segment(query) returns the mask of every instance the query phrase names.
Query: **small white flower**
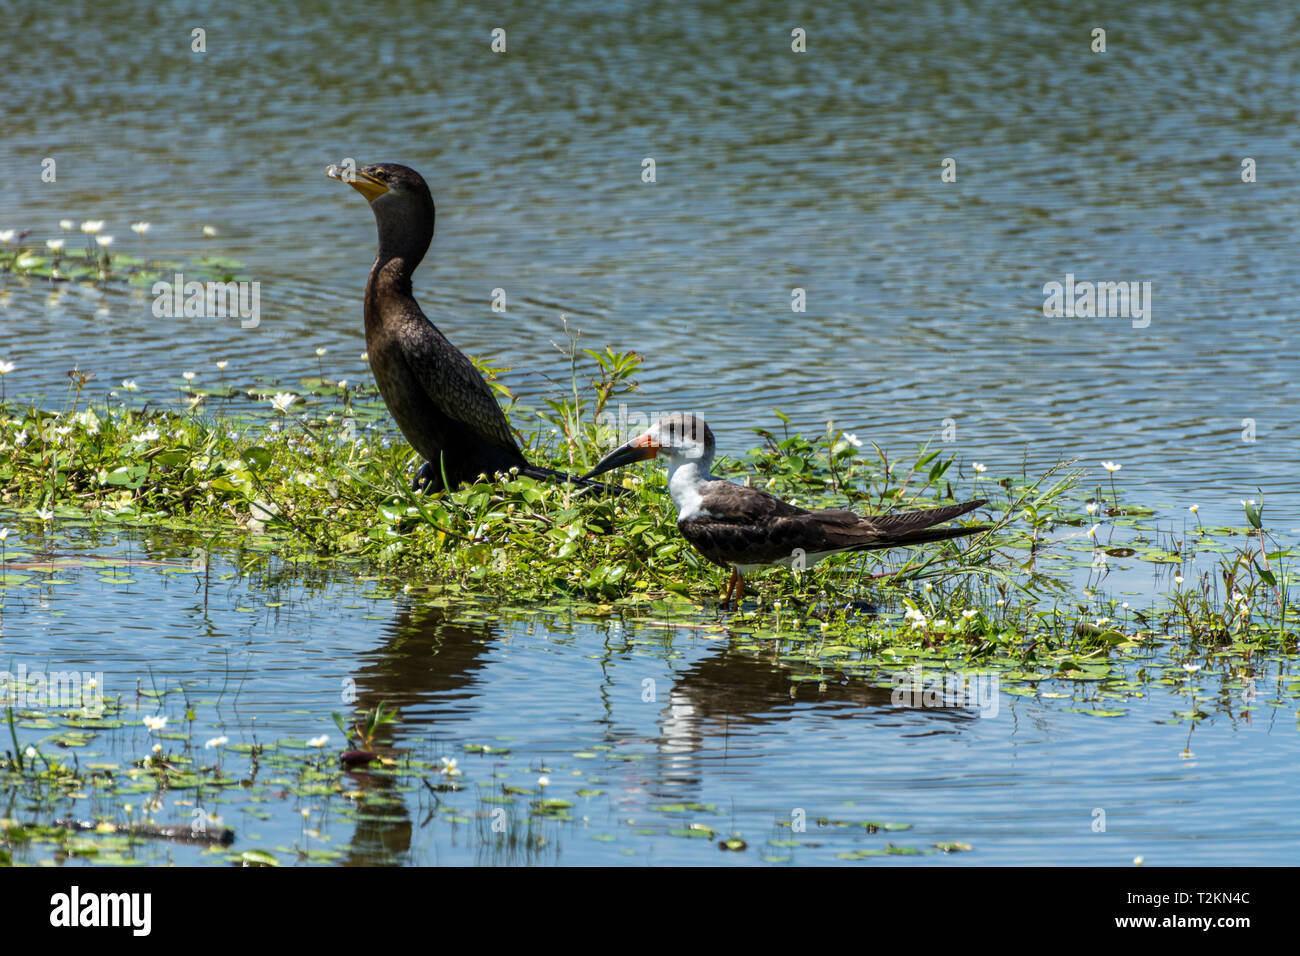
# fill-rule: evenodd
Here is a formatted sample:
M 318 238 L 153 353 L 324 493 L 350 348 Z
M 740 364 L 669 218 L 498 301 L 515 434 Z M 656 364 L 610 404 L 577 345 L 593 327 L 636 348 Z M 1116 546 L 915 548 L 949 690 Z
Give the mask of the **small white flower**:
M 322 357 L 327 353 L 327 349 L 324 347 L 318 347 L 315 351 L 316 357 Z
M 1098 506 L 1096 502 L 1090 502 L 1086 504 L 1085 510 L 1088 515 L 1092 515 L 1097 511 Z
M 151 225 L 150 223 L 141 221 L 131 224 L 130 229 L 139 235 L 142 235 L 148 231 Z
M 142 443 L 157 441 L 160 437 L 159 433 L 155 428 L 150 428 L 145 431 L 133 436 L 131 440 L 135 442 Z
M 186 371 L 182 373 L 182 377 L 188 382 L 192 382 L 196 378 L 196 373 L 192 371 Z
M 51 239 L 46 241 L 46 245 L 49 250 L 57 252 L 63 249 L 66 241 L 62 239 Z
M 138 390 L 138 386 L 135 380 L 123 380 L 120 387 L 129 392 L 134 392 Z
M 109 247 L 113 242 L 115 238 L 111 235 L 97 235 L 95 238 L 97 243 L 102 247 Z
M 844 433 L 843 437 L 847 442 L 855 447 L 862 447 L 862 442 L 854 433 Z
M 161 744 L 154 744 L 152 748 L 152 753 L 157 754 L 161 753 L 163 748 Z
M 10 529 L 6 528 L 0 528 L 0 542 L 4 542 L 10 535 Z
M 1197 514 L 1199 510 L 1199 506 L 1194 504 L 1188 508 L 1189 512 L 1194 513 L 1192 514 Z
M 8 244 L 12 239 L 15 233 L 13 229 L 0 231 L 0 243 Z
M 215 363 L 216 367 L 220 370 L 224 370 L 228 364 L 227 360 L 220 360 Z
M 320 735 L 320 736 L 312 738 L 307 741 L 308 746 L 316 748 L 323 748 L 329 739 L 328 735 Z
M 25 756 L 29 759 L 33 759 L 37 756 L 37 752 L 34 746 L 29 745 L 24 752 Z
M 1095 537 L 1097 532 L 1101 526 L 1100 524 L 1094 524 L 1088 532 L 1088 537 Z
M 1176 573 L 1174 580 L 1177 585 L 1181 585 L 1184 580 L 1182 573 Z
M 61 219 L 59 223 L 60 228 L 65 231 L 69 231 L 74 228 L 75 224 L 71 219 Z
M 165 728 L 168 720 L 167 716 L 147 716 L 143 717 L 143 723 L 152 732 L 156 732 Z
M 297 401 L 297 396 L 291 393 L 277 393 L 272 400 L 273 407 L 278 411 L 283 412 L 287 412 L 288 408 Z
M 213 227 L 209 225 L 205 225 L 202 229 L 202 233 L 204 237 L 209 238 L 215 237 L 217 234 L 217 230 Z
M 973 464 L 973 469 L 976 474 L 982 474 L 986 472 L 988 468 L 983 464 L 977 462 Z
M 92 235 L 97 233 L 102 229 L 103 221 L 96 221 L 89 220 L 81 222 L 81 232 Z
M 542 775 L 538 777 L 537 783 L 539 788 L 544 788 L 548 786 L 550 782 L 548 777 L 546 775 Z
M 14 370 L 15 366 L 13 362 L 7 361 L 0 361 L 0 375 L 5 375 Z
M 1183 669 L 1189 674 L 1193 674 L 1202 669 L 1202 665 L 1192 664 L 1183 664 Z
M 1113 473 L 1121 470 L 1122 465 L 1109 461 L 1104 461 L 1100 463 L 1106 471 Z
M 54 514 L 53 510 L 42 509 L 38 509 L 37 515 L 40 520 L 47 522 L 53 520 Z
M 89 435 L 94 435 L 98 434 L 100 421 L 98 417 L 92 409 L 87 409 L 74 415 L 72 420 L 84 427 Z
M 962 617 L 968 620 L 974 618 L 978 614 L 978 610 L 966 610 L 961 612 Z
M 228 737 L 224 735 L 212 738 L 206 741 L 204 745 L 205 749 L 216 749 L 228 743 Z

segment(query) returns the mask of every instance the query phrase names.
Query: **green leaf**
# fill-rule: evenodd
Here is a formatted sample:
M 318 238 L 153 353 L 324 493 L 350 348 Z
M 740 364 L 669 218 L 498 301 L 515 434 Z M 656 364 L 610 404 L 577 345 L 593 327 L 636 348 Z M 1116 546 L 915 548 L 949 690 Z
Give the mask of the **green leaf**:
M 253 850 L 244 851 L 240 856 L 241 861 L 249 865 L 262 866 L 270 866 L 274 867 L 280 865 L 279 861 L 272 853 L 262 850 L 253 849 Z
M 1275 575 L 1269 570 L 1260 566 L 1257 562 L 1252 559 L 1252 563 L 1259 577 L 1269 586 L 1276 586 L 1277 581 Z
M 260 445 L 248 448 L 242 453 L 242 457 L 246 464 L 252 466 L 259 471 L 264 471 L 270 468 L 273 461 L 272 453 L 266 448 Z
M 139 487 L 143 482 L 144 477 L 148 472 L 148 466 L 137 465 L 135 466 L 122 466 L 107 473 L 104 483 L 108 485 L 134 489 Z
M 181 464 L 189 460 L 190 455 L 189 451 L 182 449 L 171 449 L 160 452 L 152 457 L 153 461 L 161 465 L 171 467 Z

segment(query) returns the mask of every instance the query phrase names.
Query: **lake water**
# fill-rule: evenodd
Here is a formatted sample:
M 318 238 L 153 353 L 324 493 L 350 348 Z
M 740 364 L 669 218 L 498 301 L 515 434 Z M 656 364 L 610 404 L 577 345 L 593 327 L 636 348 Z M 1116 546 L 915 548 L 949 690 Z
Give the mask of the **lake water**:
M 394 790 L 398 799 L 382 808 L 314 795 L 263 757 L 260 772 L 236 752 L 222 758 L 247 785 L 198 803 L 237 831 L 236 848 L 266 847 L 289 863 L 301 848 L 332 852 L 322 862 L 457 863 L 834 863 L 890 845 L 931 854 L 888 857 L 895 862 L 1126 864 L 1138 855 L 1153 864 L 1292 863 L 1300 846 L 1300 829 L 1293 812 L 1300 750 L 1295 698 L 1276 699 L 1278 665 L 1261 666 L 1252 704 L 1210 670 L 1139 695 L 1096 692 L 1102 702 L 1123 698 L 1124 717 L 1104 719 L 1079 714 L 1071 682 L 1055 682 L 1061 699 L 998 695 L 996 709 L 896 707 L 892 689 L 786 660 L 790 648 L 738 650 L 723 624 L 693 616 L 627 623 L 574 616 L 561 610 L 434 606 L 423 591 L 405 594 L 340 578 L 294 584 L 288 569 L 248 578 L 216 559 L 209 581 L 159 568 L 185 556 L 146 541 L 87 536 L 78 553 L 109 558 L 133 581 L 106 580 L 98 569 L 64 567 L 6 595 L 4 648 L 28 666 L 102 672 L 105 691 L 125 698 L 124 726 L 75 751 L 83 766 L 146 755 L 152 739 L 180 752 L 184 746 L 146 731 L 140 715 L 167 713 L 173 730 L 191 728 L 198 761 L 215 760 L 202 743 L 221 734 L 235 747 L 261 743 L 286 751 L 328 733 L 327 765 L 342 743 L 330 714 L 345 710 L 340 691 L 353 690 L 357 707 L 397 706 L 401 719 L 381 736 L 384 747 L 425 760 L 458 759 L 462 791 L 448 794 L 361 773 L 350 779 L 358 794 Z M 128 859 L 190 863 L 208 859 L 195 849 L 147 843 Z M 194 790 L 166 790 L 160 820 L 191 818 Z M 565 819 L 527 815 L 527 804 L 542 797 L 571 803 Z M 499 808 L 513 832 L 522 811 L 529 839 L 508 843 L 490 827 Z M 747 842 L 744 852 L 719 853 L 704 829 Z M 1194 700 L 1209 715 L 1193 729 L 1174 718 Z M 968 843 L 974 851 L 941 856 L 931 847 L 946 842 Z M 162 704 L 139 696 L 140 686 L 165 693 Z M 865 822 L 899 825 L 898 831 L 868 832 Z M 197 713 L 193 726 L 182 724 L 183 702 Z M 500 754 L 468 753 L 466 747 L 498 747 Z
M 1294 540 L 1300 525 L 1300 428 L 1293 407 L 1295 313 L 1298 8 L 1293 4 L 1159 3 L 1091 11 L 1074 4 L 922 3 L 791 12 L 782 3 L 534 4 L 509 16 L 462 4 L 393 3 L 364 18 L 342 5 L 289 14 L 273 3 L 143 5 L 129 13 L 76 2 L 7 12 L 0 226 L 57 238 L 60 219 L 101 219 L 123 251 L 140 251 L 129 222 L 152 222 L 142 246 L 151 257 L 233 256 L 262 287 L 262 323 L 154 319 L 145 293 L 123 287 L 59 286 L 0 275 L 0 358 L 14 362 L 7 393 L 59 406 L 73 365 L 171 402 L 182 371 L 289 382 L 318 373 L 318 346 L 328 375 L 365 380 L 360 295 L 374 250 L 374 221 L 358 196 L 321 175 L 330 161 L 404 162 L 426 175 L 439 206 L 438 236 L 415 284 L 427 312 L 461 349 L 489 358 L 526 405 L 567 387 L 561 315 L 593 346 L 636 350 L 646 358 L 633 414 L 692 408 L 709 418 L 726 453 L 741 454 L 779 408 L 805 431 L 835 424 L 903 453 L 955 426 L 954 452 L 999 474 L 1068 459 L 1121 461 L 1125 492 L 1180 526 L 1195 503 L 1206 521 L 1241 523 L 1240 498 L 1266 495 L 1272 525 Z M 422 824 L 431 793 L 405 794 L 398 817 L 363 834 L 332 833 L 361 858 L 413 862 L 759 862 L 764 855 L 821 863 L 886 841 L 857 827 L 816 826 L 787 848 L 789 814 L 912 824 L 895 843 L 971 842 L 976 852 L 918 859 L 957 862 L 1295 862 L 1296 701 L 1246 711 L 1220 701 L 1188 742 L 1184 686 L 1130 701 L 1125 718 L 1103 720 L 1004 695 L 999 717 L 895 709 L 878 687 L 792 681 L 788 663 L 731 649 L 714 617 L 661 626 L 570 620 L 558 611 L 427 610 L 421 592 L 376 595 L 349 577 L 314 585 L 230 577 L 205 608 L 191 580 L 145 568 L 129 586 L 107 584 L 94 569 L 67 568 L 56 583 L 4 595 L 0 655 L 102 670 L 114 694 L 133 689 L 143 667 L 214 699 L 229 666 L 243 673 L 237 707 L 274 737 L 330 733 L 340 679 L 353 677 L 365 703 L 401 703 L 393 741 L 430 759 L 456 754 L 471 785 L 549 776 L 548 793 L 576 804 L 529 852 L 488 851 L 473 826 Z M 1045 317 L 1045 283 L 1150 282 L 1150 320 Z M 671 835 L 673 819 L 695 814 L 720 833 L 741 832 L 752 850 L 722 855 L 707 841 Z M 78 550 L 114 560 L 185 547 L 133 533 Z M 510 759 L 464 755 L 464 744 L 502 739 Z M 266 840 L 288 842 L 293 822 L 273 814 Z M 143 742 L 125 731 L 112 753 L 137 753 Z M 494 27 L 507 29 L 507 53 L 488 49 Z M 1108 31 L 1104 55 L 1088 49 L 1096 26 Z M 57 160 L 57 182 L 40 181 L 42 158 Z M 791 52 L 793 28 L 807 30 L 807 53 Z M 490 311 L 494 288 L 507 290 L 508 312 Z M 956 160 L 957 182 L 940 181 L 944 158 Z M 806 290 L 807 312 L 791 311 L 793 288 Z M 1097 807 L 1110 815 L 1106 834 L 1091 830 Z M 205 29 L 206 53 L 191 52 L 194 27 Z

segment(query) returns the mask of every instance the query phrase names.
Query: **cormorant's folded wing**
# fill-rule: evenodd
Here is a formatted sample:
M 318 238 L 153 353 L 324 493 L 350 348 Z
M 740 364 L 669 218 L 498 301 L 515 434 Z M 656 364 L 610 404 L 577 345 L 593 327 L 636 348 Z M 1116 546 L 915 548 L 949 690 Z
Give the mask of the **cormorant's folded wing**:
M 517 452 L 518 444 L 495 394 L 467 356 L 453 345 L 431 322 L 422 327 L 412 323 L 405 326 L 400 335 L 402 350 L 412 374 L 420 384 L 428 400 L 447 418 L 460 423 L 487 442 Z

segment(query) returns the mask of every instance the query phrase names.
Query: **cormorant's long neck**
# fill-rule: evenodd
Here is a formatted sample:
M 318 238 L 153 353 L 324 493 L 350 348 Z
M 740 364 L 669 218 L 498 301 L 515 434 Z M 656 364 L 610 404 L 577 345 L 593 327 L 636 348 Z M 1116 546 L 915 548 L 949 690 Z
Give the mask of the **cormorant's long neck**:
M 382 321 L 384 314 L 396 311 L 408 313 L 411 305 L 418 309 L 413 296 L 412 279 L 414 271 L 425 257 L 434 232 L 434 209 L 431 199 L 426 211 L 413 205 L 375 209 L 379 238 L 378 252 L 367 283 L 366 312 L 367 326 Z
M 402 256 L 385 256 L 382 250 L 377 256 L 368 279 L 366 304 L 368 319 L 372 308 L 408 301 L 414 302 L 412 283 L 414 264 Z

